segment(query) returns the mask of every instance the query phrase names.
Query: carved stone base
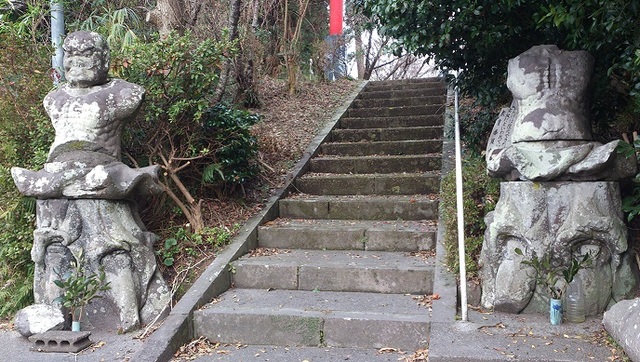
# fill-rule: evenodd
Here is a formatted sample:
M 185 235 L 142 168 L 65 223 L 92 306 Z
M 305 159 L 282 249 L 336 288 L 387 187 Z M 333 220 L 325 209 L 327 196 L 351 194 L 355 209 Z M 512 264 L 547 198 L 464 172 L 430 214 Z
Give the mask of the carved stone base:
M 556 266 L 569 266 L 572 257 L 592 253 L 595 257 L 592 267 L 579 271 L 586 295 L 586 315 L 600 315 L 611 302 L 630 297 L 636 293 L 639 278 L 634 259 L 623 254 L 627 249 L 626 228 L 622 219 L 619 188 L 617 182 L 501 182 L 501 195 L 495 211 L 486 216 L 487 229 L 480 260 L 483 289 L 482 303 L 485 307 L 512 313 L 548 311 L 549 297 L 543 285 L 536 285 L 534 268 L 521 263 L 536 255 L 539 259 L 550 255 L 552 264 Z M 521 249 L 525 255 L 517 255 L 515 248 Z
M 62 291 L 52 282 L 69 270 L 71 261 L 83 259 L 83 266 L 87 274 L 97 273 L 102 269 L 106 274 L 106 279 L 110 284 L 110 290 L 104 293 L 104 298 L 97 299 L 86 308 L 85 315 L 88 325 L 103 328 L 119 328 L 125 332 L 139 328 L 143 324 L 152 322 L 155 317 L 164 311 L 170 300 L 169 288 L 157 269 L 153 246 L 156 236 L 146 230 L 128 201 L 82 199 L 78 200 L 52 199 L 37 201 L 37 227 L 34 233 L 34 244 L 32 250 L 32 258 L 36 265 L 34 279 L 34 292 L 36 303 L 52 304 Z

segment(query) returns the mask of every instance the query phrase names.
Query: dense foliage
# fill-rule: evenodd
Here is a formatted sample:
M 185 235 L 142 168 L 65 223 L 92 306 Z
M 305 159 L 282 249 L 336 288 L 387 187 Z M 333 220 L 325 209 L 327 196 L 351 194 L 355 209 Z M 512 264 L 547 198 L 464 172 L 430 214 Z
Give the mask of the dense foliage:
M 223 60 L 235 52 L 234 43 L 209 39 L 196 39 L 190 32 L 180 35 L 174 32 L 164 38 L 124 48 L 123 52 L 114 52 L 112 69 L 114 74 L 126 80 L 143 86 L 146 90 L 145 100 L 139 113 L 129 127 L 123 143 L 130 160 L 136 165 L 160 164 L 163 169 L 163 184 L 167 192 L 188 220 L 194 231 L 199 232 L 204 226 L 199 197 L 207 187 L 219 196 L 250 180 L 257 172 L 254 159 L 257 154 L 257 141 L 250 133 L 250 127 L 259 120 L 258 116 L 221 104 L 212 106 Z
M 380 32 L 395 38 L 398 51 L 404 51 L 432 56 L 443 71 L 460 71 L 459 84 L 464 93 L 473 97 L 482 104 L 492 107 L 507 103 L 510 98 L 505 86 L 507 61 L 534 45 L 555 44 L 564 49 L 585 49 L 592 53 L 596 60 L 593 113 L 597 134 L 602 138 L 619 137 L 609 133 L 610 125 L 615 124 L 612 132 L 628 131 L 637 125 L 635 120 L 640 112 L 640 2 L 633 0 L 592 0 L 574 1 L 552 0 L 544 1 L 514 0 L 481 1 L 461 0 L 443 1 L 357 0 L 365 14 L 371 15 L 380 26 Z
M 0 290 L 0 316 L 26 305 L 32 302 L 32 288 L 33 266 L 30 255 L 34 220 L 35 200 L 21 196 L 15 187 L 9 170 L 12 165 L 33 169 L 41 168 L 46 158 L 49 146 L 53 139 L 53 132 L 48 118 L 40 105 L 45 94 L 50 90 L 51 80 L 45 70 L 49 68 L 49 54 L 48 48 L 32 44 L 31 39 L 15 34 L 0 33 L 0 139 L 4 140 L 0 144 L 0 220 L 0 282 L 3 286 Z

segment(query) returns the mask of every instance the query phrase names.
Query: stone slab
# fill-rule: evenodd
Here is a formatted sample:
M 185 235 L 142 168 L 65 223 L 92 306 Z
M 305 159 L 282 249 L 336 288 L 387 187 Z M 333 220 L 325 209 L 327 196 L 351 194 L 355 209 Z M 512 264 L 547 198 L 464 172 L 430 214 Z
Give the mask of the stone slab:
M 421 115 L 419 116 L 389 117 L 382 117 L 372 116 L 360 118 L 352 117 L 344 117 L 339 120 L 339 128 L 350 129 L 360 129 L 388 127 L 409 127 L 432 126 L 442 126 L 444 123 L 444 117 L 441 115 Z
M 339 226 L 327 225 L 322 225 L 300 222 L 293 224 L 289 223 L 288 225 L 266 226 L 259 227 L 259 245 L 264 247 L 273 248 L 319 249 L 342 250 L 364 250 L 365 240 L 365 228 L 355 227 L 343 224 Z
M 46 352 L 76 353 L 86 348 L 92 344 L 89 338 L 91 332 L 86 331 L 82 332 L 62 331 L 47 331 L 47 332 L 36 334 L 29 337 L 32 344 L 31 351 Z
M 261 342 L 252 344 L 273 344 L 291 346 L 300 345 L 315 346 L 321 343 L 331 346 L 342 346 L 372 348 L 381 343 L 386 333 L 395 334 L 385 347 L 399 348 L 413 337 L 417 336 L 416 331 L 427 332 L 430 318 L 428 309 L 417 305 L 411 296 L 399 294 L 378 294 L 271 290 L 231 289 L 205 308 L 195 312 L 196 333 L 207 336 L 213 341 L 228 343 L 242 343 L 239 338 L 246 340 L 244 335 L 257 335 Z M 339 340 L 338 336 L 347 336 L 355 329 L 367 329 L 371 337 L 374 331 L 380 331 L 380 336 L 367 343 L 365 339 L 350 338 Z M 420 334 L 418 340 L 424 340 L 427 335 Z M 300 331 L 307 335 L 307 339 L 301 336 Z M 407 339 L 403 340 L 402 335 L 406 335 Z
M 421 127 L 407 127 L 385 128 L 351 129 L 336 129 L 331 132 L 331 142 L 349 142 L 372 141 L 392 141 L 418 139 L 441 139 L 443 136 L 443 130 L 442 126 L 425 126 Z
M 224 362 L 250 361 L 255 362 L 292 361 L 308 361 L 312 362 L 331 361 L 370 362 L 397 362 L 407 357 L 407 352 L 400 350 L 389 350 L 381 351 L 375 348 L 350 348 L 326 347 L 302 347 L 280 346 L 248 345 L 243 345 L 239 346 L 227 346 L 219 347 L 208 355 L 197 356 L 192 362 L 209 362 L 213 361 Z
M 378 348 L 392 347 L 406 351 L 414 351 L 427 348 L 429 339 L 430 325 L 425 311 L 425 316 L 420 320 L 414 317 L 404 320 L 397 318 L 390 318 L 382 323 L 378 320 L 365 317 L 359 318 L 338 318 L 326 319 L 324 327 L 324 340 L 327 345 L 339 347 Z
M 406 106 L 404 107 L 381 107 L 361 109 L 356 109 L 350 108 L 345 114 L 346 117 L 394 117 L 403 116 L 426 115 L 442 114 L 444 112 L 445 104 L 438 104 L 436 105 Z
M 385 98 L 356 99 L 352 105 L 353 109 L 371 108 L 392 107 L 422 106 L 427 105 L 444 104 L 446 100 L 445 94 L 440 94 L 442 95 L 418 97 L 407 97 Z
M 431 89 L 435 89 L 443 93 L 446 89 L 445 83 L 442 78 L 436 80 L 434 78 L 427 81 L 419 81 L 416 79 L 408 81 L 404 80 L 400 81 L 396 80 L 390 81 L 381 81 L 369 82 L 364 89 L 364 93 L 368 93 L 374 91 L 401 91 L 408 90 Z
M 446 93 L 446 90 L 444 86 L 439 87 L 427 87 L 412 89 L 383 90 L 370 89 L 361 93 L 356 99 L 368 99 L 391 98 L 391 99 L 403 97 L 419 97 L 438 96 Z
M 322 342 L 323 321 L 321 317 L 299 314 L 293 315 L 287 311 L 263 311 L 257 309 L 240 313 L 209 314 L 203 313 L 195 313 L 194 318 L 196 327 L 195 331 L 196 335 L 203 336 L 212 341 L 221 341 L 226 343 L 263 344 L 286 346 L 320 346 Z
M 442 140 L 407 140 L 405 141 L 389 141 L 367 142 L 346 142 L 326 143 L 321 146 L 321 152 L 325 155 L 352 156 L 390 155 L 400 155 L 419 154 L 440 153 L 442 145 Z
M 237 288 L 281 288 L 307 290 L 355 291 L 362 292 L 395 293 L 411 293 L 422 294 L 431 293 L 434 261 L 406 253 L 359 251 L 282 250 L 274 254 L 254 257 L 246 256 L 233 263 L 235 271 L 233 282 Z
M 548 316 L 529 314 L 524 315 L 494 314 L 480 314 L 470 310 L 469 322 L 431 323 L 431 339 L 429 347 L 429 362 L 497 362 L 501 361 L 554 362 L 609 361 L 612 354 L 611 350 L 605 346 L 600 335 L 602 331 L 599 319 L 589 319 L 584 323 L 563 323 L 557 326 L 550 325 Z
M 304 195 L 299 197 L 283 199 L 279 202 L 280 217 L 295 218 L 308 218 L 350 220 L 433 220 L 437 218 L 438 202 L 424 195 L 414 195 L 408 196 L 404 195 L 382 196 L 373 195 L 361 196 L 318 196 Z
M 319 249 L 344 250 L 411 251 L 429 250 L 435 247 L 435 227 L 432 222 L 424 221 L 400 221 L 394 220 L 384 221 L 333 220 L 278 219 L 259 228 L 258 237 L 260 247 L 275 248 Z
M 320 195 L 399 195 L 430 194 L 439 192 L 440 178 L 439 173 L 433 172 L 405 173 L 381 174 L 316 174 L 302 177 L 297 179 L 295 183 L 298 190 L 307 194 Z
M 398 155 L 394 156 L 371 156 L 349 157 L 317 157 L 311 160 L 310 167 L 310 172 L 317 173 L 352 174 L 400 173 L 412 173 L 424 171 L 437 170 L 439 171 L 441 167 L 439 155 Z

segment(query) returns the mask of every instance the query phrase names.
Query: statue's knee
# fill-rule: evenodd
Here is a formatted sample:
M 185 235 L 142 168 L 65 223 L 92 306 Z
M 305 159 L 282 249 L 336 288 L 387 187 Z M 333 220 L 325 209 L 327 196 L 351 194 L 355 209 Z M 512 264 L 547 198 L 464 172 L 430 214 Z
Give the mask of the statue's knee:
M 129 254 L 125 251 L 120 250 L 108 254 L 103 257 L 101 261 L 101 264 L 105 271 L 105 272 L 120 273 L 125 270 L 129 271 L 133 269 L 131 258 Z
M 47 270 L 56 270 L 60 272 L 66 271 L 70 267 L 73 256 L 68 248 L 60 243 L 55 243 L 47 246 L 46 251 L 44 257 L 44 263 Z

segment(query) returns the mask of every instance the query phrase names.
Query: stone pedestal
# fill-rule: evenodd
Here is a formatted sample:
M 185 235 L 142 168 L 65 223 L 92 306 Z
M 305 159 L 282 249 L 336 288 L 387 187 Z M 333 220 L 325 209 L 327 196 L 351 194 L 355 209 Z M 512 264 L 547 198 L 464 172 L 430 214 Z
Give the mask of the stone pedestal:
M 168 287 L 157 269 L 153 247 L 156 236 L 145 229 L 129 202 L 124 200 L 64 199 L 37 200 L 37 228 L 34 232 L 34 244 L 32 250 L 32 258 L 35 262 L 34 293 L 36 303 L 52 304 L 62 291 L 52 282 L 66 273 L 72 262 L 82 260 L 87 275 L 98 274 L 101 269 L 105 271 L 110 287 L 103 298 L 97 299 L 88 306 L 83 321 L 103 327 L 128 331 L 150 322 L 168 305 L 170 295 Z
M 573 257 L 591 253 L 595 258 L 591 267 L 580 271 L 586 296 L 586 314 L 591 316 L 601 314 L 610 302 L 633 296 L 638 284 L 637 268 L 633 259 L 624 255 L 627 248 L 626 229 L 622 219 L 618 182 L 540 182 L 517 181 L 501 183 L 501 194 L 495 210 L 486 217 L 487 229 L 481 257 L 483 288 L 482 304 L 486 307 L 513 313 L 526 312 L 548 312 L 549 299 L 544 287 L 536 284 L 534 268 L 521 263 L 535 255 L 540 259 L 550 255 L 552 264 L 556 266 L 568 265 Z M 524 255 L 516 255 L 515 248 L 521 249 Z

